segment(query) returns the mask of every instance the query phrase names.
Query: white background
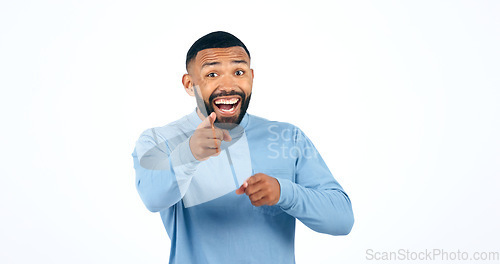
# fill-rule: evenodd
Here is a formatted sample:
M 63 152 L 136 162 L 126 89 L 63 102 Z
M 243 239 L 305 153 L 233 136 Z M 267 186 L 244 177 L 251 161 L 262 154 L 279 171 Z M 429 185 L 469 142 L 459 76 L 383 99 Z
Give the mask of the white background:
M 134 187 L 134 173 L 131 154 L 138 136 L 144 129 L 169 123 L 192 111 L 196 102 L 183 91 L 181 83 L 187 49 L 199 37 L 214 30 L 226 30 L 238 36 L 250 49 L 255 77 L 250 113 L 269 119 L 290 122 L 300 127 L 316 145 L 335 177 L 343 186 L 352 200 L 356 222 L 350 235 L 343 237 L 321 235 L 298 224 L 296 243 L 297 263 L 368 263 L 366 249 L 380 251 L 440 249 L 452 251 L 500 251 L 500 139 L 500 1 L 264 1 L 224 2 L 198 1 L 2 1 L 0 5 L 0 110 L 1 116 L 0 263 L 167 263 L 170 243 L 159 216 L 146 210 Z

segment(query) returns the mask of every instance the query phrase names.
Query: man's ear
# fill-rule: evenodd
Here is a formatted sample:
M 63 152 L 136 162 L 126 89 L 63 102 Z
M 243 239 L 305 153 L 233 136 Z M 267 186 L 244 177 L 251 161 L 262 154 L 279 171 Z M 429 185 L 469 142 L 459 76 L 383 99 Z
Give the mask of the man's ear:
M 194 89 L 194 85 L 192 81 L 191 76 L 188 74 L 184 74 L 182 78 L 182 83 L 186 92 L 191 96 L 195 96 Z
M 251 69 L 250 68 L 252 76 L 252 81 L 254 78 L 254 71 L 255 70 Z

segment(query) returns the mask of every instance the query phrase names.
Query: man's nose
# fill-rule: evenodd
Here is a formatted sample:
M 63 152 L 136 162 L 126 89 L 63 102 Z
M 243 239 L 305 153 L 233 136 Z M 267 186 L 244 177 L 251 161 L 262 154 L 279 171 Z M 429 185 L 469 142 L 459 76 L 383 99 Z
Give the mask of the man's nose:
M 226 90 L 228 91 L 233 90 L 237 88 L 237 84 L 235 79 L 234 76 L 230 75 L 223 75 L 221 79 L 220 77 L 219 87 L 217 87 L 221 90 Z

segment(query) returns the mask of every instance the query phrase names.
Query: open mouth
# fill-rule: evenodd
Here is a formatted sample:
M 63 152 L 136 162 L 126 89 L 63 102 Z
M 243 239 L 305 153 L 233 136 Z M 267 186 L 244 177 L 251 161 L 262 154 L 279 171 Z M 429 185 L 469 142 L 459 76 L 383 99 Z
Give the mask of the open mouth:
M 221 115 L 226 116 L 231 116 L 235 114 L 240 104 L 241 99 L 238 97 L 224 97 L 220 98 L 214 99 L 213 103 L 215 106 L 215 108 Z

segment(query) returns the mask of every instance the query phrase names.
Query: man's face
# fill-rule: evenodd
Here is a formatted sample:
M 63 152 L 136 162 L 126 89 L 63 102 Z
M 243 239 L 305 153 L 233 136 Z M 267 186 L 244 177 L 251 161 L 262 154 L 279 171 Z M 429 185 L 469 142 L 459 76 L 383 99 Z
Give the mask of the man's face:
M 219 127 L 228 128 L 240 123 L 247 109 L 251 95 L 253 80 L 253 71 L 250 67 L 250 60 L 248 55 L 242 47 L 236 46 L 237 47 L 207 49 L 200 51 L 192 62 L 188 65 L 188 74 L 194 88 L 194 92 L 197 98 L 198 107 L 203 115 L 215 112 L 217 117 L 216 122 Z M 207 112 L 204 113 L 205 108 Z

